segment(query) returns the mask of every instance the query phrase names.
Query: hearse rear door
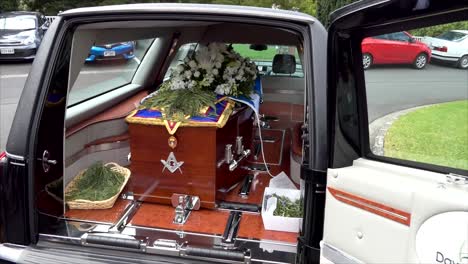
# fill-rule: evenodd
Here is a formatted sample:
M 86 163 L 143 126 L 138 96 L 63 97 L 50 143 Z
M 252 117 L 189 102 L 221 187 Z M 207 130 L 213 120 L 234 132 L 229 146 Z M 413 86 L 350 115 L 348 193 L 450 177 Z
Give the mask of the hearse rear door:
M 331 131 L 329 140 L 330 152 L 328 163 L 324 228 L 323 239 L 321 243 L 321 263 L 468 263 L 468 174 L 466 167 L 442 166 L 419 161 L 393 158 L 376 155 L 371 151 L 369 142 L 368 107 L 365 78 L 372 73 L 372 68 L 364 74 L 361 50 L 362 38 L 458 21 L 467 21 L 468 7 L 466 1 L 431 1 L 385 0 L 381 1 L 361 1 L 334 12 L 331 16 L 332 23 L 329 29 L 328 42 L 328 127 Z M 376 71 L 394 70 L 399 67 L 376 67 Z M 442 71 L 452 70 L 441 66 L 427 65 L 433 68 L 440 67 Z M 424 72 L 429 70 L 417 70 L 406 67 L 408 71 Z

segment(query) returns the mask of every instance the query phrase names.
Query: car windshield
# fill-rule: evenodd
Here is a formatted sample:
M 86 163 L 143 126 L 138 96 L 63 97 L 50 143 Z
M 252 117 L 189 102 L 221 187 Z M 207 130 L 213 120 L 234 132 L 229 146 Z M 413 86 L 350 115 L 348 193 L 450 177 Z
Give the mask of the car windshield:
M 18 16 L 14 17 L 0 17 L 0 30 L 25 30 L 34 29 L 36 26 L 36 19 L 32 16 Z
M 451 41 L 459 41 L 466 37 L 467 35 L 467 34 L 460 32 L 452 31 L 448 31 L 438 36 L 437 38 L 446 40 Z

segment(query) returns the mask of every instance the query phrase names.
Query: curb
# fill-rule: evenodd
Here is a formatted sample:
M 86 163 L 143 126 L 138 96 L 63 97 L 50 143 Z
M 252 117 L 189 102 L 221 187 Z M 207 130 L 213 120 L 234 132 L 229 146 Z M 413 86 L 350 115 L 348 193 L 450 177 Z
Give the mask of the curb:
M 398 120 L 402 116 L 409 113 L 419 109 L 435 105 L 437 104 L 430 104 L 428 105 L 418 106 L 391 113 L 379 118 L 375 120 L 369 124 L 369 132 L 370 148 L 373 154 L 381 156 L 384 156 L 384 139 L 387 132 L 394 122 Z

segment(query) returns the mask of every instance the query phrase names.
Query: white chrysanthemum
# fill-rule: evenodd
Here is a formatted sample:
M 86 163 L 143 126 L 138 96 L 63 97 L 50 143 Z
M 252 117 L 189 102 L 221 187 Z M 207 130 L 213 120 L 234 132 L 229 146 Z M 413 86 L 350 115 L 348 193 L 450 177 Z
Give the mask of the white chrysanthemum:
M 176 71 L 176 72 L 181 73 L 184 71 L 184 68 L 183 64 L 179 64 L 178 66 L 177 64 Z
M 184 89 L 186 88 L 186 84 L 182 79 L 178 78 L 174 78 L 171 82 L 170 89 L 173 90 L 179 90 Z
M 207 47 L 201 47 L 197 52 L 195 56 L 196 61 L 197 60 L 199 68 L 206 70 L 207 72 L 211 70 L 213 68 L 213 64 L 210 57 L 210 53 Z
M 192 72 L 188 70 L 184 72 L 184 76 L 188 79 L 190 79 L 191 75 L 192 77 Z
M 231 93 L 231 85 L 230 85 L 226 83 L 222 84 L 221 84 L 216 87 L 215 92 L 216 93 L 220 95 L 227 95 Z
M 217 70 L 216 68 L 212 70 L 212 74 L 215 76 L 217 76 L 219 73 L 218 68 Z
M 215 59 L 216 63 L 222 63 L 224 60 L 224 55 L 221 53 L 219 53 L 217 54 Z
M 189 67 L 193 69 L 197 67 L 197 63 L 193 60 L 190 60 L 188 63 Z
M 196 78 L 200 77 L 200 73 L 201 75 L 200 70 L 199 72 L 198 70 L 194 72 L 193 76 Z
M 196 87 L 197 83 L 196 81 L 192 80 L 192 81 L 187 84 L 189 85 L 187 85 L 189 89 L 192 89 Z

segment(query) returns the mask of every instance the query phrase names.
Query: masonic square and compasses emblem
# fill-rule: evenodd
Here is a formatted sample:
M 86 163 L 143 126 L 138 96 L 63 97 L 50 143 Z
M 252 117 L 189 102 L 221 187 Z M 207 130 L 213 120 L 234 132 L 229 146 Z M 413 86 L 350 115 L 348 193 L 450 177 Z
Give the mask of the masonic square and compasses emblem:
M 184 162 L 182 161 L 178 162 L 173 152 L 170 152 L 169 156 L 168 156 L 167 160 L 161 160 L 161 161 L 164 166 L 163 171 L 167 168 L 171 173 L 173 173 L 178 169 L 182 174 L 182 171 L 180 167 L 182 166 Z

